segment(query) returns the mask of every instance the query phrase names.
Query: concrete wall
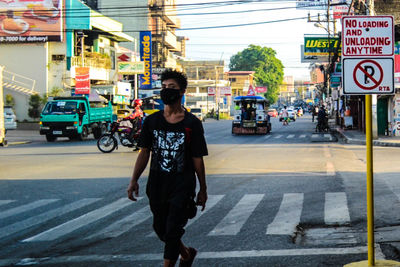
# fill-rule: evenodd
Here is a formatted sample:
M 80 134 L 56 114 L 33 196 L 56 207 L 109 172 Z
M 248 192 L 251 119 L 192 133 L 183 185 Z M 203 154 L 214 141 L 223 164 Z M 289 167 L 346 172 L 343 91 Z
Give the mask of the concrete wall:
M 394 16 L 395 24 L 400 24 L 400 0 L 375 0 L 374 2 L 376 15 L 392 15 Z
M 47 43 L 41 43 L 37 44 L 0 44 L 0 65 L 5 65 L 5 70 L 27 77 L 36 81 L 35 88 L 33 88 L 41 94 L 46 93 L 47 87 Z M 28 120 L 28 121 L 33 120 L 28 116 L 29 100 L 29 96 L 12 90 L 4 89 L 4 95 L 9 94 L 13 95 L 16 102 L 15 108 L 16 116 L 19 121 Z
M 64 75 L 66 75 L 66 45 L 65 43 L 61 43 L 51 42 L 53 43 L 48 43 L 48 62 L 47 66 L 48 70 L 48 90 L 50 91 L 55 87 L 59 88 L 63 88 L 63 80 L 68 77 L 64 77 Z M 52 59 L 52 55 L 65 55 L 64 60 L 60 61 L 55 61 Z

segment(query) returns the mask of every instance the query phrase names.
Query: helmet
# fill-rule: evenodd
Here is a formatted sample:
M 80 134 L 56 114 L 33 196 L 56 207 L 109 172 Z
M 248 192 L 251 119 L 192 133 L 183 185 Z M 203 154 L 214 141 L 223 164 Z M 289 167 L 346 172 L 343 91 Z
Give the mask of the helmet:
M 142 106 L 143 102 L 141 99 L 135 99 L 133 103 L 134 108 L 135 107 L 138 106 Z

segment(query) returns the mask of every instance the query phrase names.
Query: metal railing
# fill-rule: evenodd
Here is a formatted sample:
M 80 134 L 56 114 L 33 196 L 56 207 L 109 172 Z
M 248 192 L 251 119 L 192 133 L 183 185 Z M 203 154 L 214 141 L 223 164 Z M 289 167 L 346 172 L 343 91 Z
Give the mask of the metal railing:
M 17 74 L 16 73 L 5 70 L 3 70 L 3 87 L 12 90 L 20 92 L 26 94 L 31 95 L 38 94 L 40 93 L 35 90 L 36 80 Z

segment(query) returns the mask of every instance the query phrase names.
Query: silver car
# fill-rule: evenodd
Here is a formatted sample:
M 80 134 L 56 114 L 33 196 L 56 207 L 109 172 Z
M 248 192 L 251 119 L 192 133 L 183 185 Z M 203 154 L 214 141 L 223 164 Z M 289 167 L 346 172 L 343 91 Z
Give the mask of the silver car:
M 17 129 L 16 114 L 15 116 L 14 112 L 11 107 L 7 106 L 4 106 L 4 120 L 5 130 L 13 130 Z

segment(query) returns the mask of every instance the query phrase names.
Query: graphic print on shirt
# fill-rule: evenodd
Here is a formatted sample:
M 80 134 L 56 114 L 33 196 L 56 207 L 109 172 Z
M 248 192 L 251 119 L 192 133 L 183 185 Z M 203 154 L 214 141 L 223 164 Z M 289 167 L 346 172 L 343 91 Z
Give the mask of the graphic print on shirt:
M 154 156 L 152 160 L 155 161 L 153 166 L 158 166 L 159 170 L 170 173 L 175 172 L 183 172 L 184 164 L 184 148 L 185 134 L 182 132 L 170 132 L 162 130 L 154 130 L 153 132 L 154 136 L 153 149 Z

